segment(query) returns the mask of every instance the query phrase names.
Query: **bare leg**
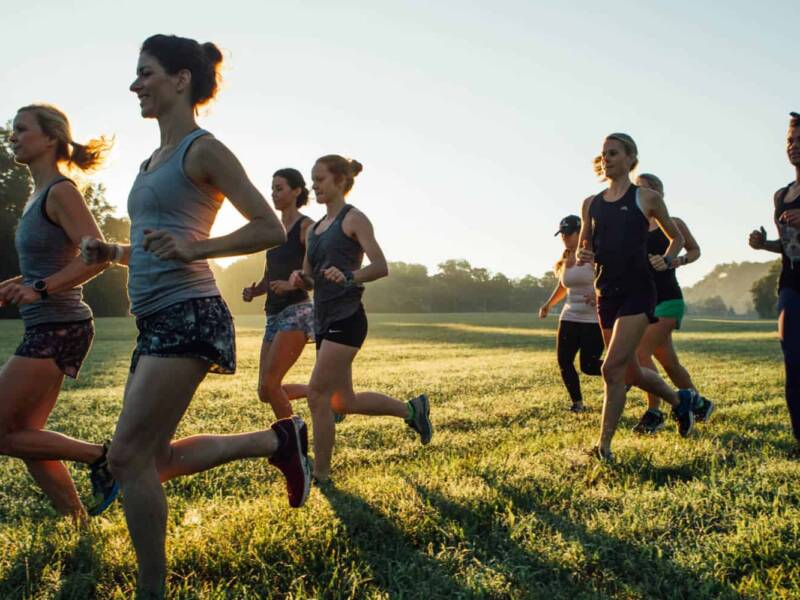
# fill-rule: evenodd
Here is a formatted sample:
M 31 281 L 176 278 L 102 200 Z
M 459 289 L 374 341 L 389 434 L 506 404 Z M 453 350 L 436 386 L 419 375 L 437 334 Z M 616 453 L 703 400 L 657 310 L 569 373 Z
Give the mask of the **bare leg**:
M 283 384 L 282 387 L 289 400 L 293 400 L 300 399 L 308 397 L 308 384 Z
M 640 365 L 657 373 L 657 370 L 652 358 L 658 348 L 666 343 L 671 343 L 671 335 L 676 325 L 676 320 L 669 318 L 660 318 L 658 322 L 650 324 L 647 328 L 638 347 L 637 354 Z M 659 397 L 651 393 L 647 393 L 648 409 L 659 409 L 661 401 Z
M 283 379 L 288 371 L 296 362 L 300 356 L 308 339 L 303 331 L 280 331 L 275 337 L 271 343 L 264 341 L 262 345 L 259 378 L 259 398 L 264 402 L 269 402 L 277 418 L 288 418 L 293 414 L 290 402 L 291 398 L 282 384 Z M 306 386 L 302 386 L 305 390 L 299 390 L 292 386 L 295 393 L 299 391 L 307 392 Z M 305 397 L 304 393 L 293 397 Z

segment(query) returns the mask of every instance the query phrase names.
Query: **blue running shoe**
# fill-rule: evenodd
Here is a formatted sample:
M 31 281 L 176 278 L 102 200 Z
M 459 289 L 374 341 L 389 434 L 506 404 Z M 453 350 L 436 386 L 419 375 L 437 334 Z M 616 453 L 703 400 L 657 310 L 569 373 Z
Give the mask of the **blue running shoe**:
M 406 422 L 409 427 L 418 433 L 422 444 L 427 445 L 431 440 L 433 433 L 433 427 L 429 417 L 430 409 L 429 400 L 425 394 L 422 394 L 408 402 L 411 408 L 411 416 L 406 419 Z
M 693 409 L 696 405 L 698 396 L 697 392 L 687 389 L 682 389 L 678 391 L 678 396 L 680 401 L 677 406 L 672 408 L 672 417 L 678 424 L 678 429 L 681 436 L 686 438 L 694 428 L 695 420 Z
M 695 416 L 695 421 L 704 423 L 708 421 L 714 411 L 715 407 L 714 403 L 708 399 L 698 394 L 698 404 L 693 407 L 693 411 Z
M 633 432 L 640 434 L 645 434 L 652 435 L 657 433 L 664 428 L 665 422 L 664 414 L 659 409 L 648 409 L 643 415 L 637 425 L 633 428 Z
M 94 516 L 98 516 L 112 504 L 119 494 L 120 488 L 119 484 L 115 479 L 109 469 L 107 457 L 108 446 L 104 443 L 102 456 L 89 465 L 90 471 L 90 478 L 94 503 L 88 510 L 89 515 Z

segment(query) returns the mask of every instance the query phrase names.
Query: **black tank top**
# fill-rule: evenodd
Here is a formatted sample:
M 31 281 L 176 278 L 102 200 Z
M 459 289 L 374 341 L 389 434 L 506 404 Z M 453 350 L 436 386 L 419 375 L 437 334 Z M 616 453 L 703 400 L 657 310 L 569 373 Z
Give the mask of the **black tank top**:
M 669 300 L 683 299 L 682 292 L 676 276 L 676 269 L 668 269 L 664 271 L 657 271 L 651 267 L 652 274 L 656 289 L 657 304 Z M 647 249 L 648 255 L 663 255 L 666 251 L 669 245 L 669 239 L 660 228 L 648 232 L 647 241 Z
M 619 296 L 653 288 L 653 278 L 647 254 L 647 235 L 650 224 L 637 204 L 638 186 L 631 184 L 623 196 L 615 202 L 605 201 L 602 193 L 595 196 L 590 206 L 589 215 L 592 223 L 593 235 L 592 243 L 595 256 L 595 286 L 600 296 Z
M 342 229 L 342 222 L 348 212 L 352 209 L 352 205 L 345 204 L 326 230 L 318 235 L 317 228 L 322 219 L 313 225 L 308 240 L 308 256 L 314 281 L 314 301 L 315 329 L 317 333 L 322 333 L 332 323 L 346 318 L 354 314 L 359 308 L 364 289 L 362 285 L 345 286 L 328 281 L 321 272 L 333 265 L 342 271 L 355 271 L 360 269 L 363 259 L 363 250 L 359 243 L 347 236 Z
M 287 280 L 293 271 L 302 269 L 305 255 L 305 249 L 301 239 L 302 223 L 310 217 L 301 215 L 287 233 L 287 241 L 283 244 L 267 251 L 266 280 L 268 284 L 274 281 Z M 294 290 L 286 294 L 273 294 L 268 285 L 265 309 L 268 315 L 273 315 L 277 314 L 290 305 L 302 302 L 308 301 L 310 295 L 304 290 Z
M 793 209 L 800 209 L 800 197 L 788 203 L 784 203 L 793 182 L 783 188 L 773 216 L 780 226 L 781 236 L 781 245 L 782 267 L 779 279 L 778 290 L 788 288 L 800 292 L 800 229 L 785 225 L 778 221 L 779 216 L 786 210 Z

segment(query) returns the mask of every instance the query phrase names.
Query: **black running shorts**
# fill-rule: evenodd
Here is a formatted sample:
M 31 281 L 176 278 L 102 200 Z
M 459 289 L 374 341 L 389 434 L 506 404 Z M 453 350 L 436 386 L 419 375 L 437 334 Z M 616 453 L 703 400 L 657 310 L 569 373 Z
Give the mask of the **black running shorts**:
M 621 295 L 603 296 L 597 296 L 597 308 L 601 329 L 612 329 L 616 320 L 621 317 L 642 314 L 646 315 L 650 323 L 654 323 L 658 321 L 654 314 L 656 303 L 656 295 L 654 285 L 636 290 Z
M 351 347 L 360 348 L 366 338 L 368 329 L 368 323 L 366 314 L 363 305 L 359 305 L 358 309 L 350 316 L 338 321 L 332 322 L 323 332 L 317 332 L 315 341 L 317 350 L 321 347 L 323 341 L 326 340 Z

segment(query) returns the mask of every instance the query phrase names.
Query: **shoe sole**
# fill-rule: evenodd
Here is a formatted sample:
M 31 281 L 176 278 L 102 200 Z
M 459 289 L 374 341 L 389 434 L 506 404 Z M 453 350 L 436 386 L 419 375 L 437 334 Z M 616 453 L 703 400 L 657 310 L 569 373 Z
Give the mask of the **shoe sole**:
M 307 455 L 308 449 L 307 428 L 303 420 L 295 415 L 292 418 L 292 428 L 299 453 L 300 462 L 304 480 L 303 493 L 302 497 L 298 505 L 292 508 L 299 508 L 303 506 L 307 500 L 310 492 L 312 473 L 311 463 Z M 305 428 L 306 430 L 306 435 L 304 439 L 300 432 Z
M 433 426 L 429 418 L 430 410 L 430 404 L 426 394 L 419 395 L 423 409 L 422 413 L 424 417 L 424 421 L 427 425 L 428 434 L 427 439 L 422 432 L 420 432 L 421 444 L 426 445 L 431 441 L 433 434 Z M 415 411 L 417 408 L 415 405 Z
M 119 495 L 120 489 L 119 483 L 115 481 L 112 487 L 112 491 L 111 495 L 98 505 L 93 507 L 88 510 L 88 514 L 93 517 L 98 516 L 104 512 L 116 499 Z

